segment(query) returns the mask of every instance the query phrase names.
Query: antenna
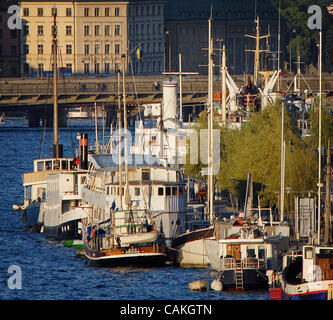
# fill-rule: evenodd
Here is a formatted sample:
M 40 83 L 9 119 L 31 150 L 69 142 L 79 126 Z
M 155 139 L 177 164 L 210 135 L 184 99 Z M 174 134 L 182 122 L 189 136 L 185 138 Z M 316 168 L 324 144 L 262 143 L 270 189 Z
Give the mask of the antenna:
M 254 85 L 257 85 L 259 75 L 260 63 L 260 53 L 263 52 L 269 52 L 269 50 L 267 49 L 260 49 L 260 41 L 261 39 L 270 37 L 269 33 L 268 35 L 260 36 L 259 17 L 259 15 L 255 21 L 256 25 L 256 36 L 245 34 L 246 37 L 248 37 L 256 39 L 256 49 L 254 50 L 246 49 L 245 51 L 255 52 L 254 70 Z

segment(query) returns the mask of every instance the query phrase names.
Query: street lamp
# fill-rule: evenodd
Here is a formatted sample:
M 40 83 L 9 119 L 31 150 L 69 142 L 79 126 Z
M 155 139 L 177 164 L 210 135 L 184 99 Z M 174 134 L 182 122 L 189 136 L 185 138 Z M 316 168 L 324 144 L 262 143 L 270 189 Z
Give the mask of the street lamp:
M 168 36 L 168 61 L 169 59 L 168 66 L 168 70 L 170 73 L 171 69 L 171 43 L 170 30 L 166 30 L 164 34 Z M 165 51 L 167 50 L 164 50 L 164 72 L 166 68 L 165 69 L 166 61 L 166 53 Z M 166 44 L 166 41 L 165 42 Z

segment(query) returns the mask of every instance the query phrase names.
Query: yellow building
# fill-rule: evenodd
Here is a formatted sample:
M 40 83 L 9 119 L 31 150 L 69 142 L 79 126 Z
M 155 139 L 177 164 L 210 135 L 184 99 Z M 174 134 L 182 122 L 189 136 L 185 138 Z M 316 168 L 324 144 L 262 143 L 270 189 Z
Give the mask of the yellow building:
M 129 63 L 132 62 L 136 71 L 151 72 L 159 72 L 163 62 L 163 3 L 159 1 L 101 1 L 36 1 L 20 1 L 24 27 L 22 31 L 22 41 L 21 70 L 23 74 L 34 72 L 40 75 L 45 71 L 52 70 L 51 54 L 52 48 L 52 39 L 53 13 L 56 9 L 56 19 L 58 43 L 59 66 L 71 70 L 75 74 L 114 74 L 117 69 L 121 68 L 121 56 L 125 53 L 129 53 L 125 69 L 129 69 Z M 144 59 L 137 64 L 136 50 L 139 46 L 147 48 Z M 137 12 L 145 14 L 140 15 L 140 27 L 137 18 L 132 15 Z M 152 31 L 162 31 L 158 35 Z M 155 48 L 160 45 L 160 52 Z M 143 25 L 142 34 L 135 31 L 141 31 Z M 156 50 L 153 55 L 152 47 Z M 143 70 L 142 66 L 147 66 Z

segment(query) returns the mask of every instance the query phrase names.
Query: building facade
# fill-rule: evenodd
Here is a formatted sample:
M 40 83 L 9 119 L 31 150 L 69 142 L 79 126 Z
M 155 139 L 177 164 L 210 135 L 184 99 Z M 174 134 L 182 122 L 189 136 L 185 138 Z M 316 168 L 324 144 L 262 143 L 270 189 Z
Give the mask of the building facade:
M 278 35 L 279 17 L 278 11 L 272 4 L 270 0 L 261 0 L 251 1 L 237 0 L 233 1 L 227 0 L 212 0 L 208 2 L 197 0 L 167 0 L 165 7 L 165 25 L 166 33 L 165 42 L 167 59 L 166 60 L 166 68 L 174 71 L 178 70 L 178 54 L 182 52 L 182 71 L 198 71 L 202 73 L 207 73 L 208 55 L 208 19 L 212 14 L 212 36 L 214 43 L 214 49 L 221 49 L 224 43 L 226 47 L 227 63 L 228 71 L 232 74 L 244 74 L 253 73 L 254 67 L 254 52 L 245 51 L 255 49 L 256 40 L 245 36 L 245 34 L 256 35 L 255 17 L 259 17 L 260 23 L 260 35 L 270 35 L 268 44 L 264 38 L 260 42 L 260 49 L 268 49 L 272 52 L 268 58 L 271 68 L 277 68 Z M 221 59 L 221 50 L 215 50 L 214 64 L 217 65 L 213 72 L 218 73 Z M 281 20 L 281 49 L 283 41 L 283 20 Z M 261 53 L 261 69 L 265 64 L 265 55 Z
M 41 75 L 52 69 L 52 28 L 54 21 L 53 12 L 56 12 L 57 37 L 58 41 L 58 54 L 60 61 L 58 65 L 74 74 L 83 75 L 115 74 L 117 70 L 122 68 L 122 55 L 126 54 L 125 70 L 129 71 L 133 67 L 133 72 L 151 73 L 160 72 L 163 59 L 163 2 L 158 1 L 50 1 L 20 1 L 24 27 L 21 34 L 21 73 L 26 74 L 34 74 Z M 145 58 L 139 61 L 136 56 L 136 50 L 139 46 L 142 50 Z

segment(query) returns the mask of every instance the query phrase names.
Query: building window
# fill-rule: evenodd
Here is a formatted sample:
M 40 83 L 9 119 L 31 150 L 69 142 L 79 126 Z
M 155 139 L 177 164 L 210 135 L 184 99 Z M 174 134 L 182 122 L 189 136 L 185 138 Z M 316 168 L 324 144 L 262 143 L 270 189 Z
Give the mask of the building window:
M 72 73 L 72 64 L 71 63 L 67 63 L 66 66 L 66 70 L 70 70 Z
M 110 9 L 109 8 L 105 8 L 105 16 L 110 16 Z
M 90 72 L 89 63 L 84 63 L 84 74 L 89 74 Z
M 115 35 L 120 35 L 120 25 L 115 25 Z
M 100 72 L 100 63 L 96 62 L 95 63 L 94 67 L 95 65 L 95 74 L 99 74 Z
M 37 10 L 37 14 L 39 17 L 43 16 L 43 8 L 38 8 Z
M 100 25 L 95 25 L 95 35 L 100 35 Z
M 110 72 L 110 63 L 105 63 L 104 68 L 104 70 L 105 74 L 109 74 Z
M 105 44 L 105 54 L 110 54 L 110 44 Z
M 38 54 L 43 54 L 43 44 L 38 44 L 37 50 Z
M 95 8 L 95 15 L 96 17 L 99 16 L 99 12 L 100 14 L 99 8 Z
M 116 7 L 115 10 L 115 16 L 120 16 L 120 8 Z
M 54 15 L 57 16 L 57 8 L 51 8 L 51 15 L 54 16 Z
M 29 8 L 24 8 L 23 11 L 23 16 L 28 17 L 29 15 Z
M 100 54 L 100 44 L 95 44 L 95 54 Z
M 108 36 L 110 35 L 110 25 L 105 25 L 105 35 Z
M 43 34 L 43 25 L 38 25 L 37 28 L 37 32 L 38 36 L 44 35 Z
M 90 26 L 89 25 L 85 25 L 84 28 L 84 35 L 87 36 L 90 34 Z
M 29 46 L 30 45 L 26 44 L 24 46 L 24 54 L 29 54 Z
M 72 16 L 72 9 L 70 8 L 66 8 L 66 16 L 68 17 Z
M 66 44 L 66 54 L 72 54 L 72 45 L 70 44 Z
M 134 188 L 134 196 L 140 196 L 140 189 L 141 188 L 138 187 Z
M 84 16 L 87 17 L 89 16 L 90 12 L 89 13 L 89 8 L 84 8 Z
M 66 26 L 66 35 L 72 35 L 72 26 Z
M 115 54 L 120 54 L 120 44 L 115 44 Z
M 163 187 L 159 187 L 158 190 L 158 196 L 163 196 L 164 194 L 164 188 Z
M 90 54 L 90 45 L 89 44 L 85 44 L 84 48 L 85 52 L 86 55 Z

